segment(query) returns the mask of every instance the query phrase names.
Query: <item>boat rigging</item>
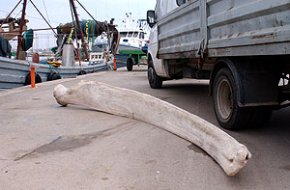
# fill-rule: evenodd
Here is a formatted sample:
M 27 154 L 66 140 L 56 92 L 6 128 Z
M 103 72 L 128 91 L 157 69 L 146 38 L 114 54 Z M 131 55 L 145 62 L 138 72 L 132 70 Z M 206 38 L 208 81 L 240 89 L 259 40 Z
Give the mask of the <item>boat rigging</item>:
M 33 2 L 32 0 L 20 0 L 8 15 L 5 19 L 0 19 L 0 34 L 4 39 L 9 40 L 17 36 L 18 38 L 17 48 L 16 59 L 25 59 L 25 52 L 23 52 L 23 44 L 25 43 L 25 39 L 23 37 L 23 32 L 27 32 L 27 26 L 28 20 L 25 19 L 26 12 L 26 8 L 29 1 L 47 24 L 50 28 L 40 29 L 33 29 L 33 31 L 46 30 L 52 30 L 57 38 L 58 46 L 58 55 L 62 51 L 63 45 L 68 42 L 69 42 L 68 38 L 70 37 L 74 40 L 81 40 L 81 44 L 85 54 L 85 60 L 89 61 L 89 54 L 88 45 L 90 38 L 94 39 L 99 36 L 104 32 L 105 32 L 110 40 L 109 41 L 110 53 L 115 55 L 116 53 L 119 42 L 119 33 L 116 27 L 113 23 L 113 19 L 109 22 L 101 22 L 96 20 L 85 8 L 78 0 L 69 0 L 72 16 L 72 22 L 57 26 L 58 27 L 52 27 L 49 22 Z M 92 19 L 86 22 L 80 21 L 77 13 L 76 8 L 75 2 L 77 2 L 85 11 Z M 17 19 L 10 17 L 15 9 L 19 6 L 21 2 L 23 2 L 21 18 Z M 9 31 L 4 31 L 5 26 L 2 25 L 8 24 Z M 80 54 L 76 56 L 80 58 Z
M 119 33 L 112 20 L 109 22 L 101 22 L 96 20 L 84 7 L 78 0 L 69 0 L 72 17 L 72 21 L 56 27 L 51 26 L 48 21 L 37 7 L 32 0 L 20 0 L 6 18 L 0 20 L 0 89 L 9 89 L 31 84 L 35 81 L 37 83 L 65 78 L 73 78 L 79 75 L 112 69 L 113 62 L 116 66 L 116 54 L 120 38 Z M 53 49 L 57 50 L 52 59 L 46 57 L 45 60 L 40 60 L 38 53 L 32 53 L 32 62 L 25 52 L 32 47 L 33 41 L 36 36 L 33 32 L 42 30 L 53 30 L 59 46 Z M 27 10 L 28 3 L 34 7 L 50 28 L 40 28 L 27 30 L 27 24 L 29 21 L 25 18 Z M 108 46 L 100 51 L 89 51 L 88 45 L 95 39 L 104 33 L 108 38 Z M 86 11 L 90 16 L 92 20 L 80 20 L 76 8 L 76 3 Z M 11 46 L 8 40 L 14 40 L 17 36 L 17 47 L 16 60 L 11 59 Z M 11 17 L 12 14 L 22 2 L 22 13 L 20 18 L 15 18 Z M 78 44 L 81 40 L 81 46 Z M 43 56 L 52 56 L 46 54 Z M 75 64 L 78 60 L 79 64 Z

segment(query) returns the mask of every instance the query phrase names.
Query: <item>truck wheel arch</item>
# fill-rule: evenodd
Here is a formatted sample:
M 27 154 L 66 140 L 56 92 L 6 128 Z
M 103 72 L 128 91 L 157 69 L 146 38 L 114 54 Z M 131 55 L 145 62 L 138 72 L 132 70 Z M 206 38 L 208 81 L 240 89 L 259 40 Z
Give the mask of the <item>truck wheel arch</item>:
M 277 72 L 274 71 L 277 70 L 276 65 L 271 64 L 273 60 L 265 58 L 251 58 L 251 59 L 240 57 L 233 58 L 228 58 L 218 59 L 213 70 L 211 74 L 210 81 L 210 96 L 213 92 L 213 87 L 215 78 L 218 71 L 223 68 L 228 68 L 231 72 L 233 76 L 235 82 L 237 86 L 237 97 L 238 105 L 242 107 L 263 106 L 278 106 L 279 104 L 278 84 L 279 80 L 277 78 Z M 262 81 L 264 85 L 258 81 Z
M 238 96 L 237 98 L 240 103 L 241 93 L 240 94 L 241 90 L 240 88 L 241 86 L 241 81 L 236 67 L 233 61 L 227 58 L 222 58 L 224 59 L 219 59 L 217 60 L 214 68 L 211 74 L 210 79 L 210 89 L 209 89 L 211 97 L 213 94 L 213 89 L 214 79 L 219 70 L 223 68 L 228 68 L 231 72 L 234 78 L 234 80 L 238 82 L 240 84 L 238 85 L 237 86 Z
M 251 126 L 258 126 L 265 123 L 270 118 L 273 108 L 279 104 L 277 72 L 276 68 L 271 65 L 272 60 L 268 60 L 265 58 L 253 58 L 249 59 L 240 57 L 241 58 L 223 59 L 217 60 L 214 68 L 211 74 L 210 81 L 210 94 L 213 96 L 215 113 L 219 122 L 222 127 L 233 130 Z M 229 97 L 229 101 L 227 101 L 227 97 Z
M 160 89 L 162 87 L 163 79 L 157 75 L 155 70 L 152 58 L 149 53 L 148 56 L 148 67 L 147 76 L 149 84 L 152 89 Z
M 153 62 L 153 61 L 152 57 L 150 53 L 148 53 L 148 60 L 147 65 L 148 63 L 148 69 L 150 67 L 154 67 Z

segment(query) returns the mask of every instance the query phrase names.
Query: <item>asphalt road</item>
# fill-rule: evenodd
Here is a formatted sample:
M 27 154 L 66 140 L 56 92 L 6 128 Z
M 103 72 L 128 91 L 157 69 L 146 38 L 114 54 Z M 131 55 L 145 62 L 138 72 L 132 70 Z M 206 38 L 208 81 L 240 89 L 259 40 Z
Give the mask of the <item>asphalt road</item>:
M 252 153 L 252 158 L 244 169 L 236 177 L 227 177 L 215 161 L 199 148 L 184 140 L 168 132 L 151 125 L 142 122 L 98 112 L 75 106 L 63 107 L 58 106 L 52 95 L 52 89 L 58 83 L 62 83 L 66 86 L 71 86 L 81 79 L 100 81 L 150 94 L 176 105 L 217 125 L 212 106 L 212 101 L 208 93 L 208 81 L 184 80 L 164 82 L 164 88 L 157 90 L 150 89 L 146 75 L 146 68 L 134 68 L 133 72 L 122 71 L 93 74 L 74 80 L 55 81 L 39 85 L 37 89 L 23 88 L 0 92 L 0 189 L 83 189 L 112 190 L 116 189 L 133 190 L 180 190 L 203 189 L 258 189 L 290 189 L 290 109 L 288 108 L 274 112 L 273 116 L 267 125 L 236 132 L 226 131 L 240 142 L 246 145 Z

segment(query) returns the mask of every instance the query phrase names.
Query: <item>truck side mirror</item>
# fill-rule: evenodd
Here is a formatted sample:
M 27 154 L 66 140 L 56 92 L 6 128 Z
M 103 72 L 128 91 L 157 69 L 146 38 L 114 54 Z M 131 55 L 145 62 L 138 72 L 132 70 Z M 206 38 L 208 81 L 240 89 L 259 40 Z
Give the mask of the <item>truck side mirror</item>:
M 155 11 L 153 10 L 148 10 L 147 13 L 147 21 L 148 25 L 152 28 L 156 23 Z
M 186 0 L 176 0 L 177 5 L 180 6 L 186 3 Z

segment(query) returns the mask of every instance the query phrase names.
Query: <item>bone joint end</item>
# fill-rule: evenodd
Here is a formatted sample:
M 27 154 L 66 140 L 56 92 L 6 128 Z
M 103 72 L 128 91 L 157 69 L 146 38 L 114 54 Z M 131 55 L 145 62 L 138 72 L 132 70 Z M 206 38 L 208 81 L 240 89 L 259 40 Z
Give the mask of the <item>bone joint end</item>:
M 58 85 L 54 88 L 53 94 L 56 100 L 59 104 L 63 106 L 67 106 L 68 103 L 65 102 L 64 99 L 68 93 L 68 88 L 64 87 L 64 86 L 60 84 Z

